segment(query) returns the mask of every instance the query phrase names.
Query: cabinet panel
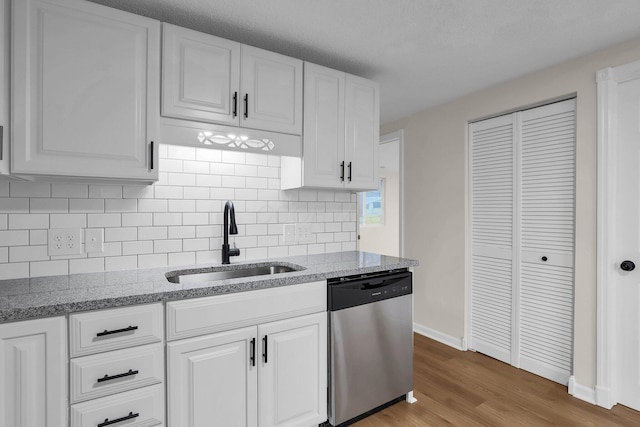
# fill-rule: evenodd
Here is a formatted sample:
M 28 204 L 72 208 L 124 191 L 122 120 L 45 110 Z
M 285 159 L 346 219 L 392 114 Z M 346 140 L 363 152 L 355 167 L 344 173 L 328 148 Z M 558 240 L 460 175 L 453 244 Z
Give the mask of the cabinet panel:
M 266 338 L 266 349 L 261 337 L 261 355 L 267 353 L 267 358 L 263 357 L 260 367 L 259 384 L 260 405 L 259 416 L 261 427 L 272 426 L 289 426 L 312 425 L 324 422 L 327 417 L 327 314 L 324 312 L 258 326 L 258 336 Z
M 305 76 L 304 95 L 305 103 L 304 116 L 303 163 L 304 185 L 331 188 L 343 188 L 343 174 L 342 165 L 344 154 L 344 95 L 345 73 L 308 63 L 304 63 Z
M 147 387 L 81 403 L 71 406 L 71 427 L 94 427 L 107 424 L 116 426 L 155 427 L 160 427 L 164 425 L 164 394 L 162 385 Z
M 240 118 L 240 124 L 244 127 L 301 135 L 302 129 L 302 94 L 303 62 L 297 59 L 249 46 L 243 45 L 241 49 L 242 53 L 241 68 L 242 114 Z
M 345 152 L 346 172 L 345 187 L 351 189 L 376 189 L 378 185 L 378 155 L 379 133 L 379 92 L 377 83 L 355 76 L 347 75 L 345 93 Z
M 238 107 L 240 63 L 240 44 L 199 32 L 163 23 L 163 85 L 162 116 L 208 121 L 238 125 Z
M 157 115 L 159 99 L 159 56 L 160 30 L 158 21 L 86 2 L 64 0 L 55 3 L 41 0 L 24 0 L 13 3 L 14 26 L 13 31 L 14 60 L 13 67 L 14 99 L 13 136 L 13 173 L 154 180 L 158 169 L 152 170 L 152 141 L 156 139 Z
M 250 327 L 241 329 L 179 341 L 167 344 L 168 389 L 168 417 L 170 426 L 191 426 L 195 427 L 217 425 L 233 427 L 257 426 L 257 366 L 251 363 L 250 357 L 255 345 L 256 327 Z
M 75 314 L 70 316 L 70 347 L 71 357 L 81 356 L 95 353 L 162 341 L 164 333 L 163 328 L 163 309 L 162 304 L 143 305 Z
M 61 318 L 46 319 L 4 324 L 0 324 L 0 425 L 16 427 L 59 427 L 67 424 L 67 384 L 65 319 Z

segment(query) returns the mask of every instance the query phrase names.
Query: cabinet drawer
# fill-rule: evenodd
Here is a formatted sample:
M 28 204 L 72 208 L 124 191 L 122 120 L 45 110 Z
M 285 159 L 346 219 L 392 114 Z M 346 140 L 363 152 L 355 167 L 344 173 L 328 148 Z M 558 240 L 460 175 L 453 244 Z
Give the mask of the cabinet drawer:
M 172 302 L 167 304 L 167 340 L 172 340 L 228 330 L 309 314 L 326 311 L 326 281 L 319 281 L 274 288 Z
M 71 427 L 95 427 L 116 426 L 139 427 L 164 426 L 164 396 L 162 384 L 147 387 L 73 405 L 71 409 Z
M 151 304 L 76 314 L 70 316 L 70 356 L 74 357 L 162 341 L 163 335 L 162 304 Z
M 164 376 L 164 370 L 163 347 L 161 343 L 155 344 L 82 357 L 70 360 L 71 392 L 71 403 L 75 403 L 163 382 Z

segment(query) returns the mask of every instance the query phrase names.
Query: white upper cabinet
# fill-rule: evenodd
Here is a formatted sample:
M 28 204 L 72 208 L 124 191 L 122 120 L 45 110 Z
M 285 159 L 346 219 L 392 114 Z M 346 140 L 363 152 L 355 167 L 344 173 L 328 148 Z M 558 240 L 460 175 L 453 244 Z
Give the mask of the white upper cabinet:
M 238 125 L 238 106 L 240 67 L 240 47 L 239 43 L 169 24 L 163 23 L 162 115 L 181 119 L 220 123 Z
M 360 191 L 378 188 L 379 99 L 379 91 L 377 83 L 369 80 L 310 63 L 305 63 L 303 151 L 302 159 L 287 157 L 282 159 L 282 189 L 306 187 L 344 189 L 354 191 Z
M 12 80 L 13 84 L 12 173 L 34 175 L 80 177 L 153 181 L 158 179 L 156 139 L 159 116 L 160 24 L 154 20 L 79 0 L 15 0 L 13 4 L 13 57 Z
M 0 176 L 9 174 L 9 136 L 9 97 L 10 91 L 9 80 L 10 40 L 10 4 L 9 0 L 0 0 L 0 97 Z
M 163 92 L 162 115 L 166 117 L 258 129 L 275 132 L 300 135 L 302 130 L 302 61 L 289 57 L 206 34 L 168 24 L 163 24 L 163 65 L 162 88 Z

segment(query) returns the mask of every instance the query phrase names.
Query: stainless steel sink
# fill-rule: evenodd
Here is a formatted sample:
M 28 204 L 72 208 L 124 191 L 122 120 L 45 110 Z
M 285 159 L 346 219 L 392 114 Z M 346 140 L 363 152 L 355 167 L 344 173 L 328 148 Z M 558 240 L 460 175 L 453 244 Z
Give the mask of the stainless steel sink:
M 290 272 L 304 270 L 305 268 L 301 266 L 293 264 L 275 263 L 263 263 L 265 264 L 235 265 L 197 269 L 179 270 L 168 272 L 165 275 L 168 281 L 173 283 L 190 284 L 229 279 L 244 277 L 248 277 L 270 275 Z

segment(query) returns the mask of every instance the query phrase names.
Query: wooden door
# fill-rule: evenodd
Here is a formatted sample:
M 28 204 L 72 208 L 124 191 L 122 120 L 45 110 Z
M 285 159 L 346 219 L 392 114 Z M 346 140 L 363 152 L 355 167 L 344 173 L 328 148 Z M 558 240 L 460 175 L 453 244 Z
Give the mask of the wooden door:
M 159 104 L 160 24 L 155 20 L 79 0 L 61 0 L 54 2 L 39 0 L 25 0 L 13 2 L 13 86 L 12 167 L 14 173 L 151 180 L 157 180 L 157 152 L 152 142 L 156 140 Z
M 207 34 L 163 23 L 162 116 L 183 119 L 235 125 L 239 124 L 239 106 L 240 44 Z
M 33 320 L 14 323 L 0 324 L 0 425 L 10 427 L 57 427 L 67 425 L 68 404 L 67 399 L 67 362 L 66 323 L 63 317 Z
M 344 129 L 344 97 L 345 73 L 306 62 L 304 68 L 305 77 L 304 88 L 304 127 L 303 150 L 303 185 L 312 187 L 335 188 L 343 188 L 345 174 L 344 151 L 345 134 Z
M 302 134 L 302 94 L 303 62 L 297 59 L 242 44 L 241 51 L 241 92 L 240 125 L 244 127 L 298 135 Z
M 260 364 L 259 387 L 259 418 L 261 427 L 307 426 L 316 425 L 327 420 L 327 313 L 324 312 L 258 326 L 258 336 L 260 340 L 260 354 L 262 358 Z
M 357 76 L 347 75 L 345 85 L 345 188 L 352 190 L 373 190 L 378 188 L 378 154 L 379 132 L 379 92 L 377 83 Z
M 250 327 L 230 331 L 167 343 L 167 394 L 169 427 L 204 427 L 215 425 L 234 427 L 254 427 L 258 425 L 257 416 L 257 359 L 255 366 L 251 359 L 255 346 L 256 327 Z

